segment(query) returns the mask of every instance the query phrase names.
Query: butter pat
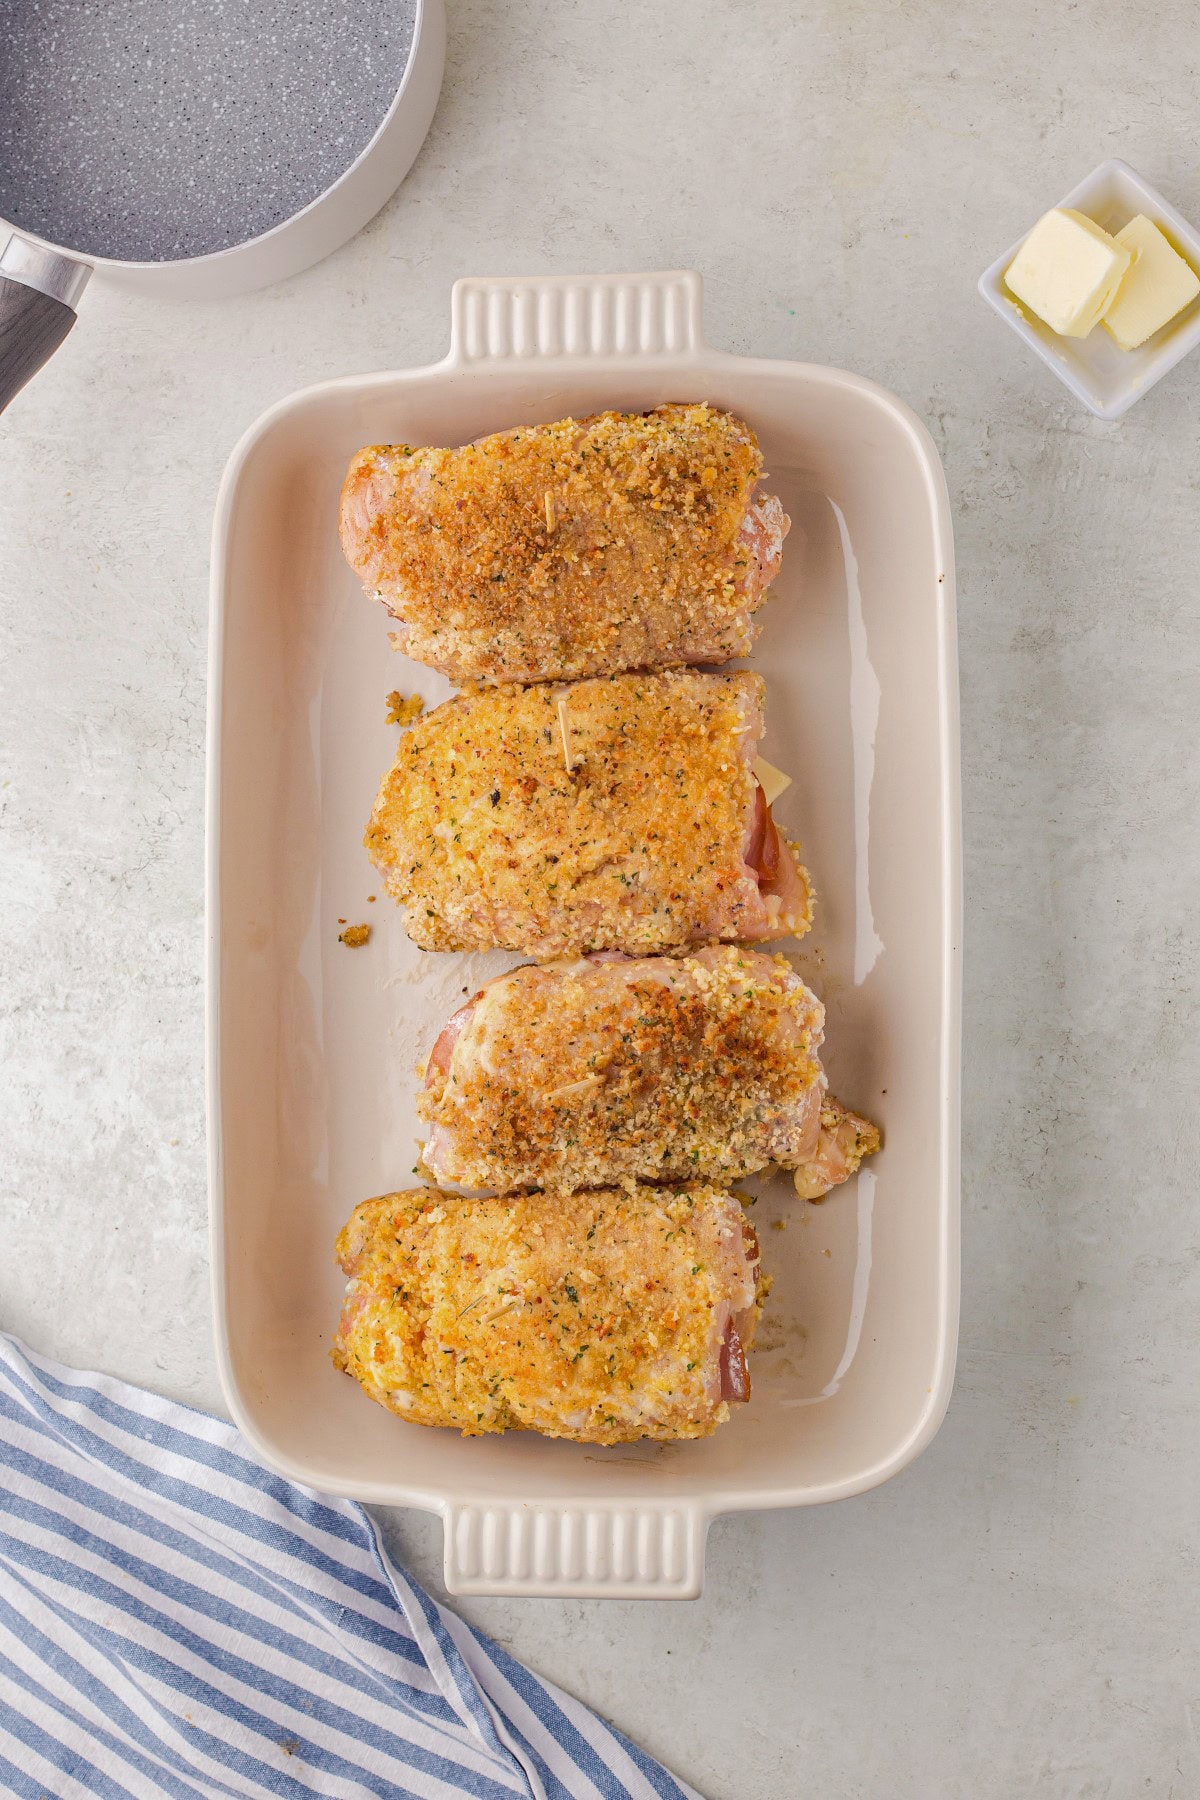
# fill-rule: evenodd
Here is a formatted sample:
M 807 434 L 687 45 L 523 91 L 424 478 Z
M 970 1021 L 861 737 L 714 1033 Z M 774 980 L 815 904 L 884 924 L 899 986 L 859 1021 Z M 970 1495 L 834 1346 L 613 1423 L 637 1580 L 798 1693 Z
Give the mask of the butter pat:
M 1085 338 L 1108 309 L 1133 259 L 1133 251 L 1076 210 L 1056 209 L 1043 216 L 1031 231 L 1004 276 L 1009 290 L 1059 335 L 1076 338 Z
M 1116 242 L 1126 247 L 1135 258 L 1102 322 L 1122 350 L 1134 350 L 1177 315 L 1200 291 L 1200 278 L 1150 219 L 1140 214 L 1116 234 Z

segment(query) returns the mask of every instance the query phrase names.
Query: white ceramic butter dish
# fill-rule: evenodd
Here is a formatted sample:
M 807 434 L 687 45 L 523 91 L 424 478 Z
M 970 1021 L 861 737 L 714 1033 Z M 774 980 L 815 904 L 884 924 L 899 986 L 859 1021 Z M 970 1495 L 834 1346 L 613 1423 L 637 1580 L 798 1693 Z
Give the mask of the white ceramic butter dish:
M 1025 234 L 985 271 L 978 284 L 982 297 L 1077 397 L 1099 418 L 1116 420 L 1200 342 L 1200 296 L 1137 349 L 1122 351 L 1100 324 L 1081 340 L 1062 337 L 1018 301 L 1005 284 L 1005 273 L 1023 243 Z M 1139 213 L 1153 220 L 1189 264 L 1200 274 L 1200 233 L 1163 196 L 1124 161 L 1112 158 L 1100 166 L 1055 205 L 1082 213 L 1113 235 Z

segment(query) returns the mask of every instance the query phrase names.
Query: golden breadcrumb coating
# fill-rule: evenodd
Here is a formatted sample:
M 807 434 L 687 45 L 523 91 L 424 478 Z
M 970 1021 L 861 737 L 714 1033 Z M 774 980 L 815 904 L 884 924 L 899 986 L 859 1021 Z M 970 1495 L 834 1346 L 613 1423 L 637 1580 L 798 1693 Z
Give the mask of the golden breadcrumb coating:
M 376 1401 L 416 1424 L 457 1427 L 467 1436 L 518 1428 L 596 1444 L 705 1437 L 729 1417 L 729 1398 L 748 1398 L 749 1383 L 742 1351 L 751 1341 L 759 1307 L 758 1244 L 738 1202 L 720 1189 L 698 1186 L 578 1195 L 571 1205 L 540 1195 L 504 1200 L 469 1200 L 428 1189 L 384 1196 L 361 1203 L 338 1238 L 337 1258 L 349 1282 L 332 1358 Z
M 769 882 L 748 865 L 757 808 L 776 837 L 751 766 L 762 730 L 763 684 L 757 675 L 676 671 L 584 681 L 565 689 L 505 687 L 454 698 L 423 717 L 406 733 L 380 790 L 364 842 L 392 897 L 405 908 L 408 933 L 422 947 L 441 951 L 500 946 L 542 958 L 589 949 L 661 950 L 708 938 L 758 940 L 807 931 L 813 910 L 810 884 L 786 845 L 777 844 L 778 869 Z
M 819 1057 L 825 1010 L 783 958 L 719 945 L 681 957 L 590 959 L 522 967 L 492 981 L 454 1017 L 433 1048 L 417 1108 L 432 1132 L 422 1160 L 434 1179 L 480 1190 L 601 1187 L 633 1178 L 652 1181 L 735 1180 L 771 1164 L 795 1167 L 814 1155 L 826 1083 Z
M 341 534 L 345 554 L 366 585 L 401 622 L 400 641 L 408 654 L 457 680 L 532 681 L 686 663 L 722 661 L 748 652 L 754 637 L 752 615 L 778 566 L 787 521 L 776 499 L 751 504 L 763 463 L 753 432 L 742 421 L 704 405 L 666 405 L 647 415 L 612 413 L 508 430 L 456 449 L 368 446 L 351 463 L 341 498 Z
M 376 444 L 356 454 L 342 489 L 342 543 L 348 563 L 400 624 L 397 638 L 404 651 L 456 680 L 552 680 L 692 662 L 720 662 L 747 653 L 757 634 L 753 616 L 778 571 L 789 521 L 774 495 L 753 499 L 763 462 L 753 431 L 741 420 L 703 405 L 667 405 L 652 412 L 611 412 L 506 430 L 453 451 Z

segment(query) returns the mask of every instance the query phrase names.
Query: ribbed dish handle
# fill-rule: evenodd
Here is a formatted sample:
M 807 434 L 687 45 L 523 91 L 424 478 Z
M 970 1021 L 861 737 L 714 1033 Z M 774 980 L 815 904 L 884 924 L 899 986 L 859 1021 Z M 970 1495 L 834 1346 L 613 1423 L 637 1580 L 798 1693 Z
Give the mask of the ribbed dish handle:
M 684 356 L 702 347 L 702 280 L 692 271 L 638 275 L 533 277 L 512 279 L 468 278 L 454 283 L 451 302 L 451 345 L 448 362 L 464 367 L 490 362 L 639 356 L 649 358 Z
M 449 1593 L 540 1597 L 686 1599 L 697 1597 L 702 1589 L 707 1518 L 692 1509 L 653 1506 L 609 1507 L 528 1504 L 448 1506 L 445 1513 L 445 1582 Z

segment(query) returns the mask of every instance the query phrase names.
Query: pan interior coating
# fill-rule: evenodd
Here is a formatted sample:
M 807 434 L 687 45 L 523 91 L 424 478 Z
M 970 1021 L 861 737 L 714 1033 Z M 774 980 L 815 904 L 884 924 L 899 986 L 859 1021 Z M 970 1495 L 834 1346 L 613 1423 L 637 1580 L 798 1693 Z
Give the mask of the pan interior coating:
M 230 248 L 283 223 L 330 187 L 370 142 L 395 96 L 410 57 L 417 0 L 393 0 L 385 7 L 352 0 L 77 0 L 0 0 L 0 218 L 70 250 L 128 261 L 169 262 Z

